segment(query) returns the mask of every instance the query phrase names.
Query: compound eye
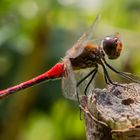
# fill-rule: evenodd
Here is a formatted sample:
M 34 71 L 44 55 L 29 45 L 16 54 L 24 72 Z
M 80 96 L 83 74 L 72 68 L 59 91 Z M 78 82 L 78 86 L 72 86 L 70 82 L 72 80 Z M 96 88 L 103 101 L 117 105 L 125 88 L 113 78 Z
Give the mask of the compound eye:
M 118 37 L 106 37 L 103 41 L 103 49 L 107 55 L 109 59 L 115 59 L 119 57 L 120 55 L 120 53 L 122 49 L 122 44 Z

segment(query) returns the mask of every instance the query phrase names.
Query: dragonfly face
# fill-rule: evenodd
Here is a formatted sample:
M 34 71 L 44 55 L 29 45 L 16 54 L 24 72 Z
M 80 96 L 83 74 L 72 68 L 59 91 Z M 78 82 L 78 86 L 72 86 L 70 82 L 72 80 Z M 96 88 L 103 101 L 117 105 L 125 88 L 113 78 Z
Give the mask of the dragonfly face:
M 122 49 L 122 43 L 119 39 L 118 37 L 106 37 L 103 41 L 102 46 L 103 44 L 103 49 L 107 55 L 109 59 L 115 59 L 119 57 Z

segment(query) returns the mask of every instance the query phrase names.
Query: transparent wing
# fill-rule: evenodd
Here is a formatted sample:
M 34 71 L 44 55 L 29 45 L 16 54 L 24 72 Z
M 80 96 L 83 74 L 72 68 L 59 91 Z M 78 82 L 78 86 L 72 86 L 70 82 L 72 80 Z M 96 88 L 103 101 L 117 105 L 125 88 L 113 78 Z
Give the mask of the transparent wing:
M 65 60 L 66 64 L 65 74 L 62 79 L 62 85 L 63 95 L 67 98 L 73 100 L 77 100 L 77 90 L 78 92 L 79 97 L 84 94 L 84 91 L 88 83 L 91 78 L 92 75 L 87 78 L 82 82 L 78 88 L 78 90 L 76 86 L 78 82 L 88 74 L 91 70 L 91 69 L 80 70 L 74 71 L 72 69 L 71 64 L 69 60 Z M 87 91 L 88 94 L 90 90 L 91 92 L 91 88 L 92 90 L 94 86 L 93 87 L 94 83 L 93 85 L 94 80 L 93 80 L 89 87 Z
M 81 79 L 78 78 L 82 78 L 87 72 L 79 72 L 81 71 L 77 72 L 77 71 L 75 72 L 73 71 L 70 60 L 68 59 L 73 58 L 74 58 L 80 55 L 83 50 L 86 44 L 91 40 L 92 40 L 93 34 L 95 30 L 97 24 L 99 20 L 99 16 L 96 17 L 96 18 L 89 29 L 86 31 L 74 45 L 71 49 L 67 51 L 66 55 L 63 60 L 63 61 L 65 65 L 65 73 L 63 78 L 62 79 L 62 85 L 63 93 L 65 97 L 73 100 L 77 99 L 76 90 L 77 90 L 76 87 L 77 81 Z M 81 94 L 84 92 L 84 89 L 83 89 L 87 83 L 88 78 L 79 86 L 79 90 L 78 93 Z M 90 90 L 90 87 L 89 88 Z
M 83 51 L 84 47 L 87 43 L 88 42 L 93 39 L 93 37 L 92 39 L 97 23 L 99 22 L 100 16 L 98 15 L 95 19 L 91 26 L 90 27 L 79 39 L 70 50 L 67 51 L 66 56 L 66 57 L 73 58 L 77 57 L 82 51 Z
M 74 74 L 74 72 L 71 66 L 71 61 L 70 63 L 69 59 L 65 59 L 64 61 L 65 67 L 65 72 L 63 77 L 62 78 L 62 85 L 63 95 L 67 98 L 73 100 L 77 99 L 76 98 L 76 80 Z

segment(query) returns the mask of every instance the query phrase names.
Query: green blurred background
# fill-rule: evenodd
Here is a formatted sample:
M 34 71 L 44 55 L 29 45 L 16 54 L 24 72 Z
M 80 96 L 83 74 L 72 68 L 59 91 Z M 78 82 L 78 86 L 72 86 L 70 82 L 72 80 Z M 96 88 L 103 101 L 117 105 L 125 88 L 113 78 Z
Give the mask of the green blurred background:
M 0 89 L 3 89 L 34 77 L 44 72 L 60 60 L 65 55 L 65 51 L 73 45 L 73 44 L 79 37 L 89 26 L 97 15 L 101 13 L 101 20 L 95 34 L 98 37 L 102 38 L 103 36 L 110 35 L 116 32 L 119 32 L 124 45 L 121 57 L 113 62 L 109 61 L 109 62 L 120 70 L 134 73 L 140 75 L 140 16 L 140 0 L 119 0 L 115 1 L 107 0 L 19 0 L 1 0 L 0 3 Z M 17 93 L 10 97 L 0 101 L 0 140 L 86 140 L 84 122 L 80 120 L 80 118 L 78 106 L 76 102 L 65 99 L 62 94 L 61 87 L 61 80 L 54 81 L 51 81 Z M 104 81 L 102 76 L 97 75 L 96 81 L 95 82 L 97 87 L 101 87 L 103 85 Z M 124 81 L 115 75 L 112 75 L 113 80 Z

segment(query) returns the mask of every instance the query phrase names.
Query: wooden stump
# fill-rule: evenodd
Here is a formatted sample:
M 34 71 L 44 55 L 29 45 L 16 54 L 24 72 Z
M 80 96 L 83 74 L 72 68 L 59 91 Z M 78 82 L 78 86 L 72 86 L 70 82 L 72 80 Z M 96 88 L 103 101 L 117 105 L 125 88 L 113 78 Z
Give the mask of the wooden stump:
M 107 89 L 96 89 L 92 91 L 91 92 L 88 96 L 83 96 L 81 99 L 81 109 L 84 113 L 84 117 L 85 121 L 86 129 L 87 140 L 140 140 L 140 85 L 138 84 L 132 83 L 130 84 L 122 84 L 123 87 L 119 86 L 110 86 L 109 85 Z

